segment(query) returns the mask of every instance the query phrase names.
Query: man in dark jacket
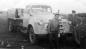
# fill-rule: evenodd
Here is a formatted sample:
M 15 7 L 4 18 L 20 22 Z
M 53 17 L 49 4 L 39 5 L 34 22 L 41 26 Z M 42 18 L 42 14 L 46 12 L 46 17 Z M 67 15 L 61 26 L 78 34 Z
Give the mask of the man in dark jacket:
M 80 35 L 79 32 L 80 34 L 78 26 L 79 28 L 80 26 L 81 20 L 74 10 L 73 9 L 72 13 L 69 18 L 69 21 L 72 21 L 71 28 L 72 32 L 74 36 L 73 36 L 77 44 L 80 44 L 80 37 L 79 39 Z
M 58 36 L 58 31 L 59 27 L 58 29 L 59 25 L 59 20 L 58 19 L 59 15 L 55 16 L 52 20 L 51 19 L 48 25 L 49 38 L 50 43 L 50 47 L 51 49 L 56 48 L 57 48 L 57 47 L 59 43 L 58 42 L 58 38 L 57 40 Z

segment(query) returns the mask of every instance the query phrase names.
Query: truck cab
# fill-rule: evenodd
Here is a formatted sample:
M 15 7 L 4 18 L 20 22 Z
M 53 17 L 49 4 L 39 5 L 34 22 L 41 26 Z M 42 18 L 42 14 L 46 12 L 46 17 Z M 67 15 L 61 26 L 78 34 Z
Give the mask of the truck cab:
M 16 25 L 11 25 L 16 28 L 17 28 L 17 30 L 27 35 L 28 37 L 28 38 L 32 44 L 36 43 L 37 39 L 38 41 L 39 36 L 43 38 L 46 37 L 47 37 L 48 33 L 47 30 L 47 26 L 51 18 L 52 19 L 54 17 L 54 13 L 53 15 L 52 10 L 50 6 L 46 5 L 30 5 L 26 6 L 26 7 L 23 11 L 23 12 L 22 16 L 20 11 L 20 15 L 16 15 L 20 17 L 18 18 L 17 18 L 15 17 L 16 21 L 17 20 L 18 23 L 18 20 L 23 22 L 19 23 L 19 25 L 14 26 Z M 12 19 L 13 19 L 13 18 L 12 17 Z M 10 28 L 10 27 L 9 26 L 9 28 Z
M 49 22 L 49 20 L 53 18 L 54 17 L 54 13 L 53 15 L 52 10 L 50 6 L 44 5 L 31 5 L 33 6 L 28 6 L 26 7 L 29 11 L 30 16 L 29 14 L 30 18 L 28 21 L 28 25 L 29 33 L 29 38 L 32 43 L 34 43 L 38 37 L 38 36 L 43 37 L 41 38 L 47 37 L 48 33 L 47 30 L 47 26 Z M 33 38 L 34 35 L 36 39 L 35 40 L 31 38 Z M 28 9 L 28 7 L 29 7 L 29 8 Z M 31 33 L 32 32 L 34 33 Z

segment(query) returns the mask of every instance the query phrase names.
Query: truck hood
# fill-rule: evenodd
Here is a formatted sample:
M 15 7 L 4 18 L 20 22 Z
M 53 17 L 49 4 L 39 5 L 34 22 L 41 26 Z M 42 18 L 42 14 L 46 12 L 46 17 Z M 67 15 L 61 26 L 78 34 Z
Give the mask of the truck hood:
M 49 13 L 45 14 L 47 13 L 45 13 L 41 14 L 33 15 L 37 20 L 45 22 L 50 22 L 48 21 L 54 18 L 54 14 Z

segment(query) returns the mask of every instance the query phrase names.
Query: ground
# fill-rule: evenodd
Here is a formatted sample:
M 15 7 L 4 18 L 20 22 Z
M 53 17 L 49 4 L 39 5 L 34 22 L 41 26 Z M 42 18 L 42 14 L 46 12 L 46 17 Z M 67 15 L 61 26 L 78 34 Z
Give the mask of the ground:
M 32 45 L 28 42 L 30 41 L 25 41 L 25 37 L 20 33 L 13 33 L 8 31 L 8 23 L 7 14 L 5 12 L 4 14 L 0 14 L 0 40 L 4 41 L 7 40 L 8 42 L 11 46 L 12 47 L 6 48 L 6 46 L 2 46 L 0 41 L 0 46 L 1 48 L 0 49 L 21 49 L 21 46 L 24 45 L 24 49 L 49 49 L 49 43 L 47 39 L 46 39 L 39 41 L 40 42 L 36 45 Z M 79 49 L 81 48 L 77 47 L 77 45 L 71 41 L 64 41 L 60 42 L 61 46 L 60 44 L 61 48 L 62 49 Z M 59 47 L 58 49 L 60 49 Z

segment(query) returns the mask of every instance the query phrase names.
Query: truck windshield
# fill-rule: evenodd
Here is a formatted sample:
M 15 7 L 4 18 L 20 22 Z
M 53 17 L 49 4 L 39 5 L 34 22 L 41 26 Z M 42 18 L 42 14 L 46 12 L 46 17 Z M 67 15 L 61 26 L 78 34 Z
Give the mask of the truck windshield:
M 31 7 L 31 12 L 34 13 L 51 13 L 51 11 L 52 13 L 51 8 L 47 7 L 46 8 L 40 7 L 33 7 L 32 9 Z

